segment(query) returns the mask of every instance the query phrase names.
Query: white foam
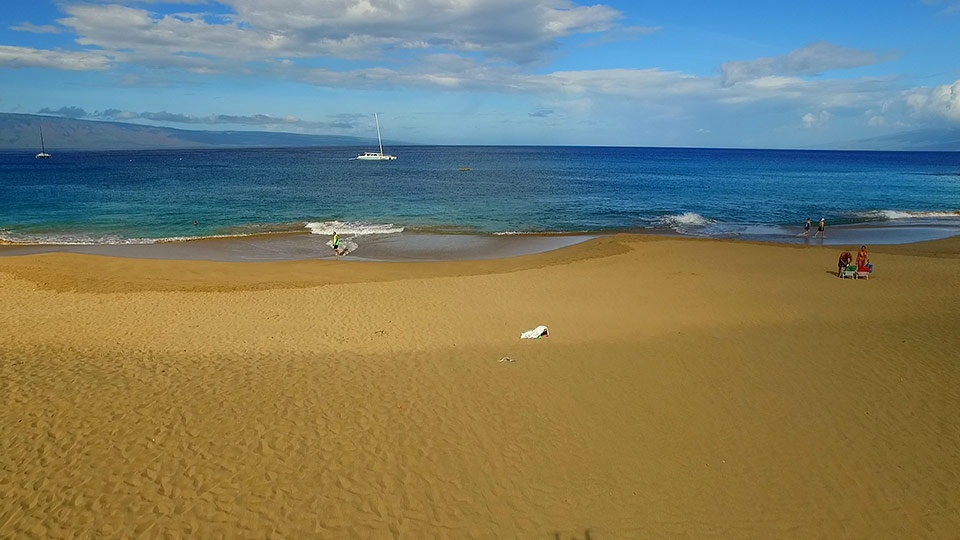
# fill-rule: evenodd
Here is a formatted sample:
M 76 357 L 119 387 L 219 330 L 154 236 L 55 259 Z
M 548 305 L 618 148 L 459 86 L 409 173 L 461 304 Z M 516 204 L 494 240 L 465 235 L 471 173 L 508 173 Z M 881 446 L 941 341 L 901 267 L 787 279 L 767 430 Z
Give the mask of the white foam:
M 404 227 L 391 224 L 374 224 L 361 222 L 325 221 L 323 222 L 314 222 L 306 223 L 305 228 L 310 229 L 311 234 L 322 235 L 331 235 L 335 232 L 342 235 L 356 235 L 358 236 L 376 234 L 390 234 L 404 232 Z
M 147 244 L 155 243 L 157 240 L 136 238 L 128 239 L 112 235 L 96 236 L 76 236 L 60 234 L 6 234 L 0 234 L 0 240 L 17 244 L 81 246 L 88 245 L 124 245 Z
M 687 226 L 704 226 L 714 223 L 714 220 L 708 219 L 694 212 L 683 212 L 685 213 L 675 215 L 665 216 L 660 219 L 661 223 L 665 225 L 682 227 Z
M 356 237 L 351 237 L 346 239 L 341 240 L 339 247 L 340 253 L 341 256 L 349 254 L 356 250 L 359 247 L 357 243 L 352 240 Z M 327 240 L 326 245 L 333 249 L 333 243 L 332 239 L 328 241 Z
M 209 235 L 203 236 L 187 236 L 156 238 L 125 238 L 114 235 L 103 235 L 99 236 L 85 235 L 51 234 L 18 234 L 0 230 L 0 240 L 16 244 L 35 245 L 86 246 L 107 245 L 147 245 L 161 243 L 174 243 L 205 239 L 215 239 L 238 238 L 248 236 L 243 234 Z
M 878 211 L 865 212 L 860 216 L 876 219 L 890 220 L 907 219 L 938 218 L 956 218 L 960 217 L 960 211 L 919 212 L 894 210 L 876 210 Z

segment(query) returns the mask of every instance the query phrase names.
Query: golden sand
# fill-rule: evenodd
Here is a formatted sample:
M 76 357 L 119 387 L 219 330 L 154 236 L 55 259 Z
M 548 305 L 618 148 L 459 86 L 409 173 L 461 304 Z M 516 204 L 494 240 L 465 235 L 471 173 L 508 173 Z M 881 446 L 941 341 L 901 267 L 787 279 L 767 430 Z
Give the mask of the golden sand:
M 867 280 L 840 280 L 833 273 L 842 249 L 616 235 L 544 254 L 492 261 L 431 263 L 359 263 L 344 261 L 253 263 L 139 260 L 71 254 L 0 257 L 0 537 L 562 538 L 583 539 L 682 537 L 816 538 L 951 537 L 960 525 L 960 239 L 873 249 L 876 272 Z M 548 324 L 548 339 L 519 340 L 521 331 Z

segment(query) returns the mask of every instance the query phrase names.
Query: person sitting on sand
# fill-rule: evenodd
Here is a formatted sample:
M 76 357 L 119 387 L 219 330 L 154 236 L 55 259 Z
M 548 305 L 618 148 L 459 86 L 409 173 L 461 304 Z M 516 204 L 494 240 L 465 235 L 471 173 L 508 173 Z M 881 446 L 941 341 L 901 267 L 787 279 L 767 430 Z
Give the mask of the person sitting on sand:
M 865 245 L 862 245 L 856 259 L 856 263 L 858 272 L 872 272 L 872 264 L 870 264 L 869 256 Z
M 838 262 L 838 277 L 843 277 L 843 272 L 853 259 L 852 255 L 849 251 L 845 251 L 841 253 Z

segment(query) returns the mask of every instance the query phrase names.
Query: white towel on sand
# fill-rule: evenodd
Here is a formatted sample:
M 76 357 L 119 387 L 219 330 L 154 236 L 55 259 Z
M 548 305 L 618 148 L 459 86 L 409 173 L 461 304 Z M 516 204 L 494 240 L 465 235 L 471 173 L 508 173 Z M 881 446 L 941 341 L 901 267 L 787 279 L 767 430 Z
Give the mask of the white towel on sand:
M 549 335 L 547 326 L 541 325 L 534 329 L 523 332 L 520 336 L 521 339 L 537 339 L 541 337 L 548 337 Z

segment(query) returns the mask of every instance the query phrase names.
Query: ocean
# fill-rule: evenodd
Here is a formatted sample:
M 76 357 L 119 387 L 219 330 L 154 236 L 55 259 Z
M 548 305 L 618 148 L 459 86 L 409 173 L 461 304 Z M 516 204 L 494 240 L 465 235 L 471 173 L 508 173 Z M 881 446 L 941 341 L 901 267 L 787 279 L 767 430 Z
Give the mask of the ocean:
M 302 233 L 324 243 L 334 230 L 358 246 L 393 243 L 415 250 L 418 238 L 435 250 L 501 236 L 577 235 L 589 237 L 620 232 L 640 232 L 789 243 L 860 244 L 894 244 L 960 235 L 960 153 L 584 147 L 512 147 L 404 146 L 388 149 L 400 159 L 388 162 L 357 161 L 355 148 L 210 149 L 91 152 L 51 151 L 53 159 L 37 160 L 28 152 L 0 151 L 0 241 L 47 250 L 69 250 L 68 246 L 107 246 L 169 244 L 204 238 L 260 239 L 283 233 Z M 825 239 L 799 236 L 806 218 L 827 221 Z

